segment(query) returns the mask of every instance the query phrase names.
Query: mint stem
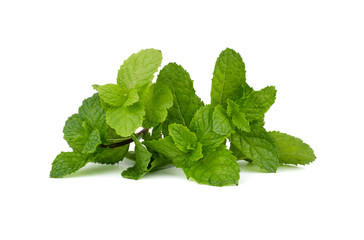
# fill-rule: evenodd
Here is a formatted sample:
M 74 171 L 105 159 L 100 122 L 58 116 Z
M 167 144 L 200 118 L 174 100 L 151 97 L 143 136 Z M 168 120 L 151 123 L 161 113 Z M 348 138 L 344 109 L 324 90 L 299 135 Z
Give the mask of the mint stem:
M 100 144 L 99 147 L 106 148 L 114 148 L 126 145 L 131 143 L 132 142 L 133 142 L 132 138 L 129 138 L 125 140 L 120 142 L 114 143 L 108 145 Z M 148 130 L 150 129 L 146 128 L 140 131 L 141 132 L 136 133 L 137 138 L 139 138 L 150 131 Z

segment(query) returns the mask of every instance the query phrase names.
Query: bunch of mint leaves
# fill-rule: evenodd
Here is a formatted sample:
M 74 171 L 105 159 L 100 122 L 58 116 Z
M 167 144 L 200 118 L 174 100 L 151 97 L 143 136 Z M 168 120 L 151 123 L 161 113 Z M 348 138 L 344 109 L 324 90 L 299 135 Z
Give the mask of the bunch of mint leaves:
M 277 131 L 266 131 L 264 127 L 264 115 L 275 101 L 276 95 L 275 87 L 269 86 L 257 91 L 247 84 L 245 66 L 240 54 L 227 47 L 218 57 L 213 73 L 210 104 L 204 104 L 196 94 L 189 73 L 181 66 L 173 62 L 163 67 L 154 83 L 153 79 L 162 62 L 162 55 L 159 50 L 146 49 L 130 56 L 119 69 L 116 83 L 92 86 L 97 92 L 91 97 L 84 100 L 77 113 L 68 118 L 63 129 L 64 137 L 73 151 L 60 153 L 53 162 L 50 177 L 59 178 L 75 172 L 90 162 L 105 164 L 117 164 L 125 158 L 133 160 L 135 164 L 121 173 L 124 178 L 139 179 L 149 172 L 171 165 L 182 169 L 188 179 L 192 178 L 198 183 L 216 186 L 237 185 L 240 177 L 240 167 L 237 160 L 243 160 L 254 163 L 264 172 L 276 172 L 278 167 L 284 164 L 303 165 L 311 163 L 316 158 L 312 149 L 300 139 Z M 133 141 L 135 145 L 134 151 L 130 151 L 129 146 Z M 135 134 L 140 127 L 144 129 Z

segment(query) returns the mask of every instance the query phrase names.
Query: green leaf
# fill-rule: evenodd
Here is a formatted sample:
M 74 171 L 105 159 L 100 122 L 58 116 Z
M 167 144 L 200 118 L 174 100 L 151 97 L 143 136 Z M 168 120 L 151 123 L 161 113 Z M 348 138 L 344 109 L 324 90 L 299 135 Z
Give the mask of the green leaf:
M 52 168 L 50 173 L 50 177 L 53 178 L 59 178 L 70 174 L 75 172 L 86 165 L 88 161 L 88 155 L 77 152 L 61 152 L 52 163 Z
M 139 179 L 147 173 L 149 172 L 149 171 L 148 167 L 151 160 L 152 155 L 142 143 L 141 144 L 135 135 L 133 133 L 132 138 L 135 144 L 135 149 L 136 161 L 135 165 L 122 172 L 122 176 L 126 178 L 135 179 L 135 180 Z
M 183 152 L 179 149 L 178 149 L 173 140 L 171 136 L 162 139 L 150 141 L 147 141 L 143 142 L 145 146 L 161 154 L 165 157 L 169 159 L 175 166 L 181 168 L 190 166 L 192 163 L 196 161 L 202 157 L 202 145 L 199 143 L 197 143 L 195 148 L 191 150 L 187 153 Z
M 250 159 L 263 170 L 269 172 L 276 172 L 279 165 L 278 154 L 277 148 L 273 139 L 268 132 L 266 132 L 264 128 L 258 124 L 252 123 L 250 132 L 245 132 L 238 130 L 232 134 L 230 140 L 232 145 L 242 152 L 246 157 Z
M 213 119 L 213 131 L 218 134 L 223 135 L 228 135 L 233 131 L 233 127 L 232 127 L 226 111 L 221 105 L 217 105 L 214 110 L 213 113 L 212 117 Z
M 191 150 L 189 152 L 187 162 L 185 162 L 182 164 L 179 165 L 182 167 L 187 166 L 187 167 L 191 165 L 192 163 L 197 161 L 203 157 L 203 152 L 202 154 L 203 149 L 203 145 L 199 142 L 197 142 L 195 147 Z
M 166 119 L 168 113 L 167 109 L 173 106 L 173 96 L 171 92 L 168 87 L 164 84 L 160 82 L 152 84 L 143 100 L 145 108 L 145 118 L 143 124 L 144 127 L 147 128 L 155 127 Z
M 162 83 L 166 85 L 170 90 L 173 96 L 173 106 L 168 109 L 168 114 L 167 119 L 165 124 L 167 125 L 170 123 L 178 123 L 188 127 L 194 115 L 199 108 L 203 104 L 197 96 L 193 87 L 193 82 L 190 77 L 187 71 L 184 70 L 181 66 L 174 63 L 168 63 L 160 72 L 157 79 L 157 84 Z
M 180 124 L 170 124 L 168 128 L 169 128 L 169 133 L 178 149 L 186 153 L 195 148 L 197 142 L 197 138 L 195 134 L 192 132 L 186 127 Z
M 183 161 L 183 158 L 184 160 L 186 154 L 177 148 L 173 141 L 172 137 L 170 136 L 157 140 L 149 141 L 143 141 L 144 145 L 161 154 L 170 159 L 179 160 Z
M 250 130 L 250 126 L 249 122 L 246 118 L 245 114 L 243 113 L 239 107 L 240 106 L 233 101 L 229 99 L 226 101 L 228 102 L 227 111 L 228 114 L 231 118 L 234 125 L 239 129 L 243 131 L 249 132 Z
M 98 145 L 102 143 L 100 136 L 100 134 L 98 130 L 96 129 L 92 131 L 87 140 L 84 146 L 82 153 L 89 154 L 95 152 Z
M 84 146 L 87 141 L 90 130 L 87 125 L 85 121 L 82 120 L 79 114 L 75 114 L 70 117 L 67 120 L 63 130 L 64 136 L 64 138 L 72 149 L 73 149 L 80 152 L 83 150 Z
M 100 97 L 103 102 L 111 106 L 116 107 L 123 105 L 124 103 L 127 99 L 127 91 L 120 86 L 116 84 L 108 84 L 104 85 L 100 85 L 102 86 L 94 85 L 94 89 L 98 91 Z
M 97 148 L 96 155 L 92 160 L 92 162 L 104 164 L 115 164 L 123 160 L 127 153 L 129 148 L 129 144 L 123 146 L 114 148 L 100 148 L 102 147 Z
M 124 89 L 136 89 L 139 93 L 143 92 L 145 87 L 149 86 L 151 84 L 155 74 L 160 66 L 162 61 L 162 55 L 161 51 L 154 49 L 146 49 L 131 55 L 128 59 L 124 61 L 123 65 L 121 65 L 119 72 L 118 70 L 117 83 Z
M 227 105 L 227 99 L 236 100 L 243 96 L 243 85 L 246 80 L 245 73 L 245 65 L 239 53 L 238 53 L 231 49 L 227 48 L 226 50 L 222 51 L 218 58 L 216 62 L 212 80 L 211 97 L 211 105 L 216 106 L 220 103 L 225 109 Z
M 142 126 L 143 117 L 145 113 L 143 105 L 139 102 L 138 102 L 130 106 L 125 107 L 125 106 L 115 108 L 111 108 L 107 109 L 106 116 L 106 120 L 110 127 L 114 129 L 119 136 L 125 137 L 130 135 L 135 132 L 136 129 Z
M 149 165 L 148 168 L 150 172 L 153 171 L 157 170 L 164 167 L 172 164 L 172 161 L 168 158 L 164 157 L 164 156 L 157 152 L 153 151 L 152 154 L 152 160 L 151 160 Z
M 206 184 L 214 186 L 237 185 L 240 177 L 239 175 L 240 169 L 239 165 L 234 157 L 229 150 L 222 148 L 218 148 L 217 150 L 209 153 L 200 160 L 196 162 L 189 168 L 185 168 L 184 170 L 188 178 L 192 177 L 193 179 L 202 184 Z
M 254 92 L 253 88 L 249 86 L 247 82 L 244 82 L 242 88 L 243 86 L 243 96 L 241 97 L 247 97 L 250 93 Z
M 99 95 L 98 94 L 94 94 L 93 96 L 88 98 L 84 100 L 80 108 L 79 109 L 79 113 L 80 117 L 84 120 L 91 129 L 96 129 L 99 131 L 101 138 L 102 142 L 106 140 L 107 130 L 106 117 L 106 113 L 104 109 L 101 104 Z
M 225 142 L 227 136 L 220 135 L 214 131 L 213 116 L 214 108 L 210 105 L 205 105 L 198 110 L 195 115 L 191 122 L 190 126 L 190 130 L 194 132 L 197 136 L 197 140 L 203 145 L 203 152 L 213 151 L 220 145 Z
M 238 99 L 237 103 L 242 111 L 243 111 L 245 115 L 247 120 L 251 121 L 264 119 L 264 115 L 274 103 L 276 98 L 276 91 L 275 87 L 271 86 L 269 86 L 259 91 L 254 91 L 247 96 L 249 97 Z
M 278 150 L 279 162 L 285 164 L 289 164 L 298 165 L 296 164 L 304 165 L 308 164 L 314 161 L 316 157 L 313 150 L 309 145 L 305 143 L 300 139 L 290 135 L 276 131 L 270 132 L 269 133 L 273 138 Z
M 231 144 L 230 147 L 230 149 L 229 149 L 235 157 L 239 160 L 244 160 L 248 162 L 252 162 L 252 160 L 251 160 L 244 155 L 235 145 Z
M 137 90 L 133 89 L 132 89 L 130 90 L 129 90 L 128 94 L 127 99 L 124 104 L 124 106 L 130 106 L 139 101 L 139 96 Z

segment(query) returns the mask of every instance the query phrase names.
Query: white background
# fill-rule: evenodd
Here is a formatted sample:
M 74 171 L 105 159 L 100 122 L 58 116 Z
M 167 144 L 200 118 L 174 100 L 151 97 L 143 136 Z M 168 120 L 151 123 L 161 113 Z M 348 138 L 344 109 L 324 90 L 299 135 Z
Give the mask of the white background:
M 0 239 L 241 239 L 363 239 L 363 176 L 364 158 L 363 123 L 364 9 L 362 1 L 308 1 L 155 1 L 0 1 L 0 50 L 1 108 Z M 208 104 L 213 69 L 217 56 L 227 46 L 241 53 L 246 65 L 248 83 L 257 89 L 274 84 L 278 90 L 276 102 L 265 118 L 267 130 L 279 130 L 299 137 L 312 146 L 317 156 L 316 162 L 304 167 L 281 167 L 276 174 L 261 173 L 254 167 L 241 163 L 241 178 L 238 186 L 220 188 L 201 185 L 187 180 L 179 169 L 167 169 L 150 174 L 138 181 L 123 179 L 119 173 L 131 164 L 127 161 L 116 166 L 88 165 L 78 173 L 63 179 L 49 179 L 52 161 L 59 152 L 69 150 L 62 133 L 65 120 L 77 110 L 82 101 L 93 93 L 92 84 L 115 83 L 118 67 L 131 54 L 145 48 L 157 48 L 163 51 L 163 65 L 172 61 L 182 65 L 191 75 L 198 95 Z

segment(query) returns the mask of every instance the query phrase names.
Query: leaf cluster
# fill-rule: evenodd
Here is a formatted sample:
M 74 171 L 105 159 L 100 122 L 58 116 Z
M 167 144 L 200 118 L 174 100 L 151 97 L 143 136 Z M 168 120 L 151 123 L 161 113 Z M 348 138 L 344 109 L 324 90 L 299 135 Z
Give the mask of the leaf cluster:
M 276 89 L 272 85 L 255 91 L 246 81 L 245 65 L 239 53 L 228 48 L 221 52 L 217 59 L 213 73 L 210 104 L 204 104 L 196 94 L 189 73 L 181 66 L 175 63 L 169 63 L 160 70 L 155 83 L 153 80 L 162 62 L 162 55 L 159 50 L 147 49 L 132 55 L 122 64 L 118 72 L 116 84 L 92 85 L 97 92 L 91 97 L 84 100 L 77 113 L 68 118 L 63 131 L 65 139 L 73 151 L 60 153 L 53 162 L 50 176 L 54 178 L 62 177 L 77 171 L 89 162 L 105 164 L 115 164 L 127 157 L 136 163 L 121 173 L 124 178 L 139 179 L 149 172 L 171 165 L 182 169 L 188 179 L 193 179 L 198 183 L 216 186 L 237 185 L 239 181 L 240 171 L 238 160 L 243 160 L 254 163 L 264 172 L 276 172 L 278 167 L 283 164 L 305 165 L 311 163 L 316 158 L 312 149 L 300 139 L 277 131 L 267 131 L 264 127 L 264 115 L 276 100 Z M 133 151 L 129 151 L 130 142 L 136 143 Z M 140 127 L 145 128 L 140 133 L 134 133 Z

